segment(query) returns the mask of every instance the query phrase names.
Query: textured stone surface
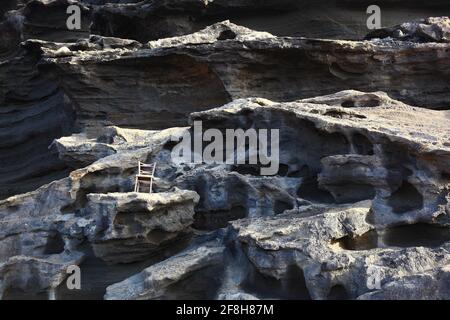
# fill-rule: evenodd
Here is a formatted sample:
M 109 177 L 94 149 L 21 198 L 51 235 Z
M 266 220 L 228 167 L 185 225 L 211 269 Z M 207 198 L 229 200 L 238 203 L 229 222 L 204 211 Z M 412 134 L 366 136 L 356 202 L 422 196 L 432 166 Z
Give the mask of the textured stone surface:
M 82 254 L 73 254 L 69 255 L 62 253 L 63 254 L 54 255 L 47 257 L 31 257 L 18 255 L 0 263 L 0 299 L 8 295 L 9 289 L 21 290 L 24 292 L 37 294 L 47 290 L 50 298 L 52 293 L 51 289 L 57 287 L 66 279 L 68 267 L 80 263 L 82 258 Z
M 410 276 L 398 277 L 400 278 L 389 282 L 380 289 L 373 292 L 367 293 L 358 297 L 358 299 L 365 300 L 394 300 L 399 299 L 422 300 L 448 300 L 450 290 L 449 281 L 449 268 L 447 264 L 446 266 L 433 269 L 429 271 Z
M 373 228 L 366 221 L 370 203 L 359 203 L 346 208 L 318 209 L 313 217 L 302 217 L 303 213 L 314 209 L 304 208 L 299 211 L 270 218 L 237 221 L 232 224 L 237 233 L 236 238 L 241 242 L 246 244 L 246 254 L 254 266 L 262 273 L 280 279 L 289 276 L 289 271 L 294 266 L 303 270 L 307 289 L 312 299 L 326 299 L 337 285 L 343 287 L 347 298 L 357 298 L 358 296 L 388 299 L 393 298 L 398 299 L 431 298 L 448 299 L 448 284 L 444 281 L 446 274 L 440 269 L 447 266 L 450 258 L 448 238 L 443 240 L 444 244 L 437 248 L 416 247 L 400 248 L 377 248 L 377 237 L 371 245 L 368 237 L 363 236 Z M 434 292 L 430 289 L 424 293 L 415 293 L 407 288 L 401 288 L 401 284 L 409 283 L 414 281 L 420 282 L 414 288 L 419 288 L 428 284 L 440 290 Z M 369 285 L 376 274 L 381 287 L 379 291 L 367 293 L 374 289 Z M 349 246 L 349 239 L 353 239 L 352 246 Z
M 129 150 L 143 148 L 147 146 L 151 137 L 156 131 L 147 130 L 127 129 L 116 127 L 106 127 L 95 130 L 89 129 L 81 133 L 70 136 L 60 138 L 55 140 L 50 147 L 57 154 L 59 158 L 72 168 L 81 168 L 87 166 L 100 159 L 123 150 Z
M 81 121 L 85 115 L 88 119 L 102 111 L 106 116 L 105 120 L 114 121 L 115 117 L 114 111 L 105 109 L 98 105 L 99 92 L 105 92 L 102 101 L 103 106 L 146 105 L 146 111 L 160 112 L 170 107 L 171 112 L 176 112 L 182 100 L 184 111 L 193 111 L 191 104 L 195 104 L 197 108 L 210 108 L 237 98 L 257 96 L 279 101 L 286 101 L 333 93 L 345 89 L 355 89 L 365 91 L 385 91 L 392 97 L 417 106 L 445 109 L 450 104 L 446 95 L 448 88 L 448 44 L 377 41 L 372 42 L 315 40 L 294 38 L 278 38 L 266 33 L 260 33 L 226 22 L 222 22 L 195 34 L 171 39 L 157 40 L 138 50 L 74 51 L 64 57 L 54 57 L 55 50 L 45 49 L 43 58 L 50 66 L 57 65 L 65 88 L 71 92 L 83 90 L 84 96 L 73 99 L 80 107 Z M 140 63 L 141 69 L 157 64 L 165 67 L 165 78 L 155 78 L 147 71 L 145 85 L 131 88 L 120 86 L 115 80 L 111 83 L 105 81 L 118 76 L 110 66 L 124 71 L 120 78 L 127 77 L 131 79 L 142 78 L 138 70 L 129 67 L 130 62 Z M 163 90 L 179 87 L 178 81 L 191 84 L 182 90 L 170 91 L 172 96 L 162 95 Z M 137 90 L 135 96 L 140 100 L 125 100 L 121 90 Z M 200 102 L 194 99 L 201 85 L 208 94 Z M 115 123 L 120 126 L 122 120 L 131 123 L 129 118 L 123 116 Z M 90 94 L 94 85 L 97 89 L 94 102 Z M 143 89 L 154 94 L 146 99 Z M 190 102 L 183 99 L 185 95 L 190 95 Z M 275 63 L 280 59 L 284 60 L 281 66 Z M 209 76 L 209 84 L 201 82 Z M 90 78 L 95 71 L 96 81 Z M 171 78 L 176 69 L 177 77 Z
M 20 254 L 32 258 L 41 256 L 43 245 L 57 234 L 63 241 L 68 255 L 74 257 L 82 251 L 80 244 L 86 242 L 94 247 L 94 253 L 110 262 L 143 259 L 142 242 L 130 242 L 123 246 L 123 232 L 131 239 L 161 222 L 165 227 L 180 226 L 179 230 L 191 224 L 196 229 L 214 229 L 226 226 L 227 221 L 245 218 L 232 223 L 227 232 L 212 235 L 221 246 L 227 246 L 225 260 L 219 273 L 215 268 L 214 289 L 205 298 L 228 297 L 232 299 L 249 295 L 259 298 L 306 298 L 323 299 L 343 295 L 348 298 L 414 297 L 413 293 L 395 288 L 407 280 L 440 289 L 433 294 L 423 296 L 446 298 L 446 287 L 441 285 L 448 262 L 449 224 L 449 178 L 448 111 L 436 111 L 412 107 L 391 99 L 385 93 L 346 92 L 289 103 L 279 103 L 259 98 L 237 100 L 221 108 L 192 114 L 191 121 L 202 120 L 204 128 L 280 128 L 280 170 L 276 176 L 259 176 L 259 170 L 245 165 L 184 165 L 171 161 L 170 151 L 174 144 L 189 128 L 176 128 L 153 132 L 148 138 L 148 146 L 140 149 L 122 149 L 86 167 L 73 171 L 68 178 L 56 181 L 35 191 L 0 202 L 2 233 L 1 248 L 4 262 Z M 181 280 L 187 273 L 195 279 L 203 274 L 195 267 L 190 271 L 174 270 L 174 281 L 156 293 L 147 288 L 141 275 L 119 285 L 111 296 L 135 298 L 137 292 L 150 290 L 143 298 L 168 297 L 205 297 L 200 291 L 188 291 L 190 284 Z M 165 198 L 170 213 L 173 204 L 170 197 L 178 198 L 176 188 L 196 191 L 200 197 L 193 213 L 194 197 L 177 210 L 189 222 L 178 224 L 176 219 L 168 221 L 144 213 L 150 220 L 137 218 L 149 203 L 153 203 L 151 197 Z M 155 195 L 138 195 L 131 193 L 137 161 L 158 162 Z M 383 272 L 381 291 L 369 291 L 367 285 L 369 267 L 380 267 Z M 119 212 L 128 215 L 141 226 L 136 230 L 122 227 L 120 221 L 112 218 Z M 52 272 L 41 269 L 42 277 L 50 277 Z M 291 287 L 292 279 L 298 279 L 298 284 Z M 196 279 L 192 288 L 198 288 L 199 283 Z M 201 245 L 193 244 L 190 251 Z M 172 260 L 161 262 L 163 266 Z
M 4 0 L 0 5 L 0 17 L 9 10 L 20 9 L 19 13 L 25 18 L 25 34 L 29 37 L 38 37 L 59 41 L 63 39 L 84 38 L 90 32 L 96 34 L 147 41 L 165 37 L 176 36 L 197 31 L 224 18 L 230 19 L 235 23 L 257 30 L 267 31 L 280 36 L 299 36 L 319 38 L 348 39 L 361 39 L 367 32 L 366 21 L 368 16 L 365 9 L 373 3 L 365 1 L 354 1 L 318 0 L 310 3 L 290 0 L 265 1 L 245 0 L 232 1 L 170 0 L 159 1 L 147 0 L 142 1 L 134 0 L 54 0 L 50 1 L 38 0 Z M 384 0 L 376 2 L 383 9 L 382 26 L 390 26 L 409 20 L 438 15 L 447 14 L 449 9 L 448 2 L 444 0 L 433 0 L 426 3 L 422 1 L 409 1 L 407 7 L 401 1 L 391 0 Z M 66 17 L 65 10 L 68 4 L 79 4 L 83 9 L 82 31 L 76 32 L 64 29 Z M 51 14 L 52 18 L 47 17 Z
M 105 299 L 110 300 L 142 300 L 168 298 L 175 298 L 170 294 L 176 294 L 170 292 L 172 287 L 197 272 L 201 274 L 202 279 L 206 285 L 208 277 L 206 272 L 208 268 L 215 267 L 223 263 L 223 256 L 225 248 L 221 246 L 213 243 L 208 245 L 204 245 L 186 251 L 170 258 L 158 264 L 156 264 L 144 270 L 140 273 L 121 282 L 108 287 L 106 292 Z M 212 283 L 208 283 L 206 287 L 201 290 L 207 292 Z M 188 292 L 180 293 L 187 295 L 192 288 L 192 282 L 188 288 Z M 196 281 L 191 279 L 189 281 Z
M 153 194 L 134 193 L 88 194 L 88 205 L 85 210 L 87 216 L 94 220 L 95 228 L 95 233 L 87 236 L 92 243 L 95 255 L 110 263 L 122 263 L 142 260 L 164 247 L 189 233 L 189 227 L 193 223 L 194 207 L 198 200 L 198 196 L 195 192 L 178 190 L 174 192 Z
M 0 130 L 6 150 L 2 155 L 6 158 L 0 193 L 3 197 L 34 189 L 38 186 L 67 174 L 67 166 L 47 149 L 52 139 L 78 132 L 85 127 L 117 126 L 149 130 L 185 125 L 188 113 L 218 107 L 234 99 L 257 96 L 279 101 L 288 101 L 332 93 L 345 89 L 357 89 L 365 91 L 384 90 L 392 97 L 413 105 L 435 109 L 447 109 L 449 105 L 448 95 L 449 83 L 448 43 L 420 43 L 386 40 L 361 41 L 321 40 L 276 37 L 266 32 L 257 32 L 226 22 L 218 23 L 195 34 L 141 44 L 131 40 L 95 36 L 70 43 L 60 43 L 29 40 L 19 47 L 20 33 L 17 29 L 21 19 L 16 15 L 3 23 L 2 56 L 0 87 L 0 103 L 5 114 L 5 127 Z M 46 159 L 43 161 L 13 161 L 12 158 L 27 159 Z M 9 76 L 12 72 L 16 75 L 12 80 Z
M 450 43 L 450 19 L 447 17 L 437 17 L 435 18 L 429 18 L 416 22 L 404 23 L 394 27 L 380 29 L 368 34 L 367 38 L 385 38 L 389 37 L 405 41 L 424 42 L 435 42 Z
M 319 1 L 191 0 L 5 0 L 0 2 L 0 199 L 14 195 L 0 202 L 0 296 L 4 299 L 25 298 L 102 299 L 449 299 L 450 188 L 449 75 L 449 24 L 447 0 L 418 1 L 381 0 L 377 4 L 381 6 L 383 27 L 365 37 L 368 1 Z M 191 132 L 193 120 L 203 120 L 203 128 L 280 129 L 280 168 L 275 176 L 261 176 L 259 165 L 185 164 L 171 160 L 171 150 L 184 134 Z M 138 161 L 158 163 L 153 195 L 132 193 Z M 64 282 L 69 264 L 82 267 L 82 290 L 68 291 Z M 82 30 L 67 30 L 67 8 L 74 3 L 82 10 Z

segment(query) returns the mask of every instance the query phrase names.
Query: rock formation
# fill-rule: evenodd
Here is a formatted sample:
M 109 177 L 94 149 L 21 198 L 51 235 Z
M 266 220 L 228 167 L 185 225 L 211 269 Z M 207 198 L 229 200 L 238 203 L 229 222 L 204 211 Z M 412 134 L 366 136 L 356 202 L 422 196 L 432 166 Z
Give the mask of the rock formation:
M 185 125 L 189 113 L 220 106 L 238 98 L 257 96 L 279 101 L 288 101 L 332 93 L 346 89 L 356 89 L 364 91 L 382 90 L 395 98 L 413 105 L 437 109 L 447 109 L 450 102 L 447 94 L 449 85 L 448 43 L 434 43 L 390 42 L 386 40 L 375 40 L 371 42 L 316 40 L 297 38 L 279 38 L 263 32 L 255 32 L 224 21 L 192 35 L 154 41 L 143 45 L 133 41 L 93 36 L 88 40 L 65 44 L 30 40 L 24 43 L 17 54 L 5 59 L 1 67 L 5 76 L 13 72 L 16 76 L 12 82 L 7 77 L 0 83 L 3 94 L 3 104 L 8 112 L 5 119 L 11 129 L 2 131 L 3 148 L 16 150 L 2 153 L 5 157 L 2 194 L 6 196 L 28 190 L 66 174 L 63 164 L 51 154 L 47 147 L 53 139 L 84 128 L 112 125 L 141 129 L 159 129 L 172 126 Z M 36 161 L 12 162 L 11 158 L 18 158 L 26 154 L 28 159 L 47 159 L 36 166 Z
M 390 37 L 404 41 L 425 42 L 439 42 L 446 43 L 450 42 L 450 26 L 448 18 L 442 17 L 433 18 L 428 18 L 418 22 L 404 23 L 395 27 L 379 29 L 369 34 L 366 38 L 385 38 Z
M 150 255 L 165 245 L 173 242 L 190 231 L 189 227 L 193 222 L 194 206 L 198 200 L 198 195 L 191 191 L 175 191 L 170 193 L 147 194 L 131 193 L 89 194 L 86 209 L 86 215 L 91 216 L 96 228 L 102 231 L 100 237 L 97 232 L 90 237 L 95 255 L 109 263 L 123 263 L 144 260 L 142 258 Z
M 258 298 L 294 297 L 324 299 L 334 295 L 336 290 L 347 298 L 382 298 L 385 284 L 387 295 L 406 298 L 412 297 L 394 287 L 406 280 L 440 287 L 428 297 L 446 298 L 447 288 L 439 281 L 445 274 L 448 261 L 447 244 L 450 239 L 449 224 L 449 151 L 448 111 L 436 111 L 412 107 L 392 99 L 385 94 L 346 91 L 333 95 L 287 103 L 279 103 L 257 98 L 237 100 L 220 108 L 192 114 L 191 121 L 202 120 L 205 128 L 256 127 L 282 128 L 280 136 L 280 172 L 274 176 L 258 176 L 255 170 L 245 165 L 187 165 L 173 163 L 170 152 L 174 140 L 179 139 L 190 127 L 164 130 L 149 135 L 148 147 L 132 150 L 121 150 L 86 167 L 73 171 L 70 176 L 27 194 L 10 198 L 0 203 L 3 219 L 4 241 L 11 241 L 20 229 L 21 238 L 14 240 L 16 251 L 5 245 L 4 260 L 9 261 L 19 253 L 28 257 L 37 257 L 41 254 L 37 246 L 56 234 L 64 240 L 64 253 L 79 256 L 81 243 L 91 243 L 97 256 L 108 263 L 146 258 L 140 254 L 152 252 L 144 237 L 137 242 L 124 236 L 151 235 L 156 226 L 181 231 L 191 224 L 197 229 L 209 230 L 227 226 L 227 221 L 243 218 L 231 224 L 226 231 L 213 236 L 227 252 L 223 274 L 244 273 L 229 279 L 243 279 L 241 283 L 232 283 L 225 276 L 207 298 L 250 294 Z M 178 275 L 168 282 L 164 280 L 152 280 L 171 260 L 150 267 L 140 274 L 108 288 L 107 298 L 176 297 L 190 294 L 181 280 L 203 267 L 203 260 L 186 258 L 186 269 L 173 267 Z M 159 163 L 154 195 L 138 195 L 130 193 L 137 160 Z M 258 278 L 268 276 L 276 283 L 296 276 L 302 284 L 290 293 L 280 292 L 268 297 L 260 287 L 265 281 Z M 380 269 L 382 288 L 375 292 L 367 289 L 368 267 Z M 198 192 L 200 200 L 193 214 L 192 207 L 197 198 L 189 195 L 190 206 L 181 200 L 177 187 Z M 160 195 L 165 199 L 160 205 L 165 213 L 160 217 L 151 211 L 153 198 Z M 204 241 L 195 240 L 191 250 L 201 250 Z M 183 260 L 190 250 L 170 259 Z M 123 245 L 127 248 L 125 257 L 120 252 Z M 425 238 L 414 238 L 417 233 L 425 234 Z M 33 236 L 32 246 L 24 240 Z M 132 289 L 129 296 L 125 293 L 127 285 Z M 170 288 L 184 288 L 177 293 Z M 118 220 L 118 211 L 125 217 Z M 45 277 L 58 277 L 56 273 Z
M 129 278 L 120 283 L 115 284 L 107 288 L 107 292 L 105 298 L 111 300 L 144 300 L 160 298 L 173 299 L 188 298 L 208 298 L 208 291 L 213 291 L 213 283 L 218 281 L 216 274 L 221 270 L 220 266 L 223 262 L 223 254 L 226 249 L 222 246 L 218 246 L 213 244 L 200 246 L 190 250 L 187 250 L 162 262 L 151 266 L 140 273 Z M 188 279 L 188 283 L 180 285 L 186 278 L 200 271 L 201 271 L 200 279 Z M 183 285 L 190 289 L 187 293 L 182 291 Z M 197 287 L 193 290 L 193 286 Z
M 319 1 L 315 7 L 295 1 L 225 1 L 41 0 L 25 1 L 3 1 L 0 8 L 0 194 L 0 252 L 0 297 L 7 299 L 38 295 L 43 298 L 177 299 L 450 299 L 450 95 L 449 17 L 434 17 L 402 24 L 401 15 L 386 15 L 392 26 L 373 31 L 363 41 L 363 21 L 343 26 L 344 14 L 356 10 L 366 16 L 355 1 Z M 277 174 L 261 176 L 261 165 L 175 162 L 171 151 L 199 122 L 206 129 L 279 129 L 279 157 Z M 157 164 L 153 195 L 132 192 L 138 161 Z M 78 265 L 84 273 L 82 288 L 77 294 L 65 288 L 68 266 Z M 80 5 L 83 17 L 81 30 L 68 30 L 65 24 L 67 5 Z M 289 25 L 291 20 L 328 6 L 335 16 Z M 432 8 L 415 1 L 410 4 L 422 18 L 449 6 L 438 0 Z M 387 12 L 397 12 L 398 1 L 383 1 L 391 4 Z M 282 29 L 279 20 L 288 21 Z
M 91 33 L 105 36 L 132 39 L 144 42 L 196 32 L 205 27 L 220 21 L 225 17 L 237 24 L 257 30 L 266 31 L 281 36 L 301 36 L 315 38 L 348 39 L 356 40 L 364 37 L 367 32 L 366 22 L 367 18 L 366 9 L 373 2 L 349 0 L 342 1 L 332 0 L 317 0 L 312 3 L 306 1 L 284 0 L 239 0 L 235 1 L 217 0 L 212 1 L 194 0 L 166 0 L 162 1 L 146 0 L 53 0 L 4 0 L 0 6 L 0 17 L 9 10 L 18 9 L 20 14 L 25 17 L 27 28 L 26 34 L 56 41 L 77 37 L 81 38 Z M 383 8 L 383 26 L 391 26 L 413 19 L 448 14 L 448 4 L 446 0 L 434 0 L 426 3 L 418 0 L 409 1 L 406 7 L 402 1 L 394 0 L 381 0 L 376 3 Z M 75 3 L 81 5 L 83 9 L 82 29 L 78 31 L 69 31 L 64 28 L 67 6 Z M 47 15 L 50 11 L 53 16 L 50 20 Z

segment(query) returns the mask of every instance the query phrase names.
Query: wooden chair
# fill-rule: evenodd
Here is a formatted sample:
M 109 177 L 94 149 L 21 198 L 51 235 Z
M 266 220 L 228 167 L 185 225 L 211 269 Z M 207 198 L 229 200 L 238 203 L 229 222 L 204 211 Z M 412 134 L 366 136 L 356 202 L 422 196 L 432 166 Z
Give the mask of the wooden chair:
M 138 164 L 138 172 L 135 179 L 135 192 L 140 192 L 140 190 L 141 184 L 145 184 L 149 185 L 149 193 L 152 193 L 152 191 L 154 175 L 156 167 L 156 163 L 151 164 L 147 164 L 140 162 Z

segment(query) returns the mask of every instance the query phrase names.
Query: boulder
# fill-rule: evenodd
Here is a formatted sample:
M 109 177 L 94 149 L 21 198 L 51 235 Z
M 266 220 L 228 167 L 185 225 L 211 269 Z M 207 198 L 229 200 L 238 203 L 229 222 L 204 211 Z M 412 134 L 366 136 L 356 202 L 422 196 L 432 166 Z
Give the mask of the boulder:
M 174 297 L 177 293 L 173 288 L 183 282 L 189 281 L 190 283 L 185 285 L 187 288 L 186 292 L 178 292 L 179 294 L 193 297 L 188 294 L 194 292 L 193 286 L 199 285 L 192 283 L 201 280 L 204 286 L 199 288 L 202 294 L 209 293 L 213 286 L 213 282 L 208 283 L 208 279 L 213 281 L 217 280 L 217 274 L 214 278 L 214 271 L 223 262 L 223 255 L 225 248 L 215 243 L 211 243 L 187 250 L 164 261 L 154 265 L 131 277 L 108 287 L 105 296 L 105 300 L 137 300 L 160 299 L 169 299 Z M 195 273 L 200 274 L 200 279 L 191 279 Z
M 124 263 L 142 260 L 189 233 L 189 227 L 193 223 L 194 207 L 198 200 L 198 195 L 192 191 L 175 190 L 175 192 L 165 193 L 125 193 L 89 194 L 85 214 L 94 220 L 95 226 L 94 233 L 87 236 L 93 244 L 94 254 L 109 263 Z
M 379 38 L 391 38 L 403 41 L 424 42 L 450 43 L 450 17 L 431 17 L 415 22 L 408 22 L 392 27 L 379 29 L 366 35 L 368 39 Z

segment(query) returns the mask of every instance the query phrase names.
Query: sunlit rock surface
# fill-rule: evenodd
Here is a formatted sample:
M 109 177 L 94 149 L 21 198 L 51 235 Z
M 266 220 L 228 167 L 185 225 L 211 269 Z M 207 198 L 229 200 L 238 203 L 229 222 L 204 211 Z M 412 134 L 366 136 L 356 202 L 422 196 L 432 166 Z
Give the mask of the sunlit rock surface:
M 141 193 L 122 193 L 88 194 L 88 202 L 85 212 L 94 220 L 96 231 L 88 236 L 93 244 L 94 254 L 107 262 L 122 263 L 142 260 L 165 246 L 170 245 L 181 237 L 185 236 L 191 231 L 189 227 L 194 222 L 194 206 L 198 201 L 198 195 L 192 191 L 177 191 L 169 193 L 155 193 L 151 194 Z
M 123 150 L 129 150 L 147 147 L 151 137 L 156 131 L 148 130 L 128 129 L 116 127 L 101 127 L 99 128 L 91 128 L 81 133 L 61 138 L 54 141 L 50 147 L 58 156 L 62 160 L 69 166 L 73 168 L 82 168 L 100 159 Z

